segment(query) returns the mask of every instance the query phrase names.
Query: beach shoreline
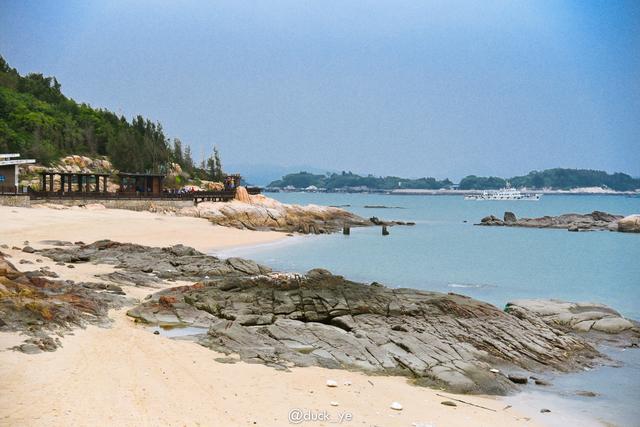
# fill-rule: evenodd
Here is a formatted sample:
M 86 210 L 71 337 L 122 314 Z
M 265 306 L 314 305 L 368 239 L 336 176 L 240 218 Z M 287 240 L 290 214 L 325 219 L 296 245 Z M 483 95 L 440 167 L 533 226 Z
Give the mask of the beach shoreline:
M 406 378 L 389 376 L 368 376 L 364 373 L 315 367 L 292 368 L 287 373 L 265 366 L 241 362 L 230 364 L 216 361 L 220 354 L 183 339 L 171 339 L 153 334 L 126 316 L 126 308 L 109 312 L 113 322 L 107 329 L 91 325 L 61 337 L 62 347 L 55 351 L 31 355 L 8 349 L 24 338 L 15 333 L 0 333 L 0 381 L 3 392 L 0 398 L 0 423 L 10 425 L 90 425 L 107 423 L 121 425 L 287 425 L 290 410 L 325 411 L 335 417 L 348 412 L 353 417 L 352 424 L 467 426 L 470 420 L 479 425 L 537 425 L 534 421 L 524 417 L 495 397 L 442 394 L 490 409 L 460 403 L 455 407 L 444 406 L 437 390 L 411 385 Z M 215 226 L 204 220 L 121 210 L 54 209 L 27 209 L 0 207 L 0 243 L 21 248 L 26 240 L 37 249 L 48 246 L 37 242 L 48 240 L 81 240 L 88 243 L 100 239 L 118 240 L 147 245 L 166 246 L 181 243 L 206 252 L 220 250 L 240 245 L 270 244 L 284 238 L 283 233 L 249 231 Z M 99 281 L 94 274 L 109 272 L 114 267 L 85 263 L 70 269 L 47 258 L 10 248 L 2 250 L 21 271 L 45 266 L 65 279 L 80 281 Z M 123 286 L 126 296 L 141 300 L 158 289 Z M 390 410 L 392 401 L 402 402 L 403 411 Z M 335 379 L 340 385 L 335 388 L 325 387 L 327 379 Z M 330 425 L 334 423 L 310 422 L 305 425 Z M 18 264 L 21 258 L 36 264 Z

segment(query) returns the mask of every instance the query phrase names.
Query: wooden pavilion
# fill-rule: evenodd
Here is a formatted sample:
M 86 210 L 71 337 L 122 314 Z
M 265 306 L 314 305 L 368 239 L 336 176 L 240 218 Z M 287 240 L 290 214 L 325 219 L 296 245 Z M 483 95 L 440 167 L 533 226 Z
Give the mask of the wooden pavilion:
M 59 175 L 59 187 L 58 192 L 62 193 L 83 192 L 91 192 L 91 185 L 94 185 L 93 192 L 99 193 L 107 191 L 108 181 L 110 174 L 94 172 L 89 173 L 77 172 L 58 172 L 45 171 L 40 172 L 41 178 L 41 191 L 46 192 L 55 192 L 55 182 L 54 177 Z

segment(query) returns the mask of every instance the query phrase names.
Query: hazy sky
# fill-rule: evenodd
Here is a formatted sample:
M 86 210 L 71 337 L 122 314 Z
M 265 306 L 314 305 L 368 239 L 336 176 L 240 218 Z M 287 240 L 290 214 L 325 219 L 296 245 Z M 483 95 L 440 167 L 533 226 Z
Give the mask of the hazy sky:
M 197 158 L 217 144 L 227 164 L 311 165 L 324 169 L 387 174 L 460 178 L 464 174 L 513 175 L 550 167 L 585 167 L 640 174 L 640 2 L 636 1 L 398 1 L 200 1 L 0 1 L 0 54 L 22 73 L 37 72 L 56 76 L 69 97 L 131 116 L 137 114 L 162 122 L 169 137 L 178 137 L 191 145 Z

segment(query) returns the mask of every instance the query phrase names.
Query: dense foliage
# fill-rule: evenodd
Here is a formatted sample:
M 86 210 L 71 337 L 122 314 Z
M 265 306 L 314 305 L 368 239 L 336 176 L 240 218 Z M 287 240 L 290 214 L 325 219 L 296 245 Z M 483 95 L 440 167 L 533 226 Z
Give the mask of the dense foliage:
M 297 188 L 305 188 L 313 185 L 319 188 L 325 188 L 330 190 L 366 187 L 370 189 L 390 190 L 395 189 L 437 189 L 450 187 L 453 183 L 447 179 L 439 181 L 434 178 L 429 178 L 409 179 L 390 176 L 384 177 L 376 177 L 372 175 L 362 176 L 348 172 L 336 173 L 324 175 L 301 172 L 284 176 L 282 179 L 273 182 L 268 186 L 282 188 L 289 186 Z
M 187 174 L 204 179 L 220 178 L 222 174 L 221 162 L 216 149 L 210 159 L 198 167 L 194 165 L 189 145 L 183 147 L 182 142 L 176 139 L 171 143 L 164 133 L 161 125 L 139 116 L 129 121 L 124 117 L 103 109 L 95 109 L 86 104 L 80 104 L 62 94 L 60 84 L 55 77 L 48 77 L 34 73 L 22 76 L 0 56 L 0 153 L 19 153 L 24 157 L 31 157 L 46 165 L 65 155 L 76 154 L 90 156 L 107 156 L 118 170 L 133 172 L 164 172 L 169 162 L 178 163 Z
M 542 171 L 533 171 L 524 176 L 518 176 L 508 179 L 511 186 L 519 188 L 524 187 L 535 189 L 551 188 L 565 190 L 582 187 L 605 187 L 618 191 L 631 191 L 640 188 L 640 179 L 635 179 L 628 175 L 623 173 L 608 174 L 607 172 L 595 170 L 554 168 Z M 459 189 L 497 189 L 506 186 L 506 179 L 494 177 L 479 177 L 471 175 L 461 180 Z

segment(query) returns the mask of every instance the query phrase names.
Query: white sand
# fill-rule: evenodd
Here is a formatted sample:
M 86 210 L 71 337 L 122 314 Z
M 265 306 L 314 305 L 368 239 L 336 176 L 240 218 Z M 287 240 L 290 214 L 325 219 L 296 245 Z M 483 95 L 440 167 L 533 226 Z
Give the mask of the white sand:
M 0 242 L 11 245 L 21 245 L 25 241 L 36 243 L 41 240 L 59 240 L 92 242 L 103 238 L 121 242 L 132 242 L 152 246 L 166 246 L 182 243 L 203 251 L 272 242 L 286 237 L 285 233 L 271 232 L 255 232 L 216 226 L 205 219 L 189 217 L 179 217 L 147 212 L 140 212 L 118 209 L 105 209 L 93 210 L 78 208 L 59 210 L 44 208 L 13 208 L 0 206 Z
M 229 364 L 215 361 L 221 355 L 191 342 L 154 335 L 128 318 L 125 309 L 112 312 L 113 324 L 111 328 L 89 327 L 62 338 L 63 347 L 54 352 L 29 355 L 9 350 L 0 351 L 0 425 L 88 425 L 265 426 L 289 426 L 288 415 L 293 408 L 315 412 L 326 411 L 333 421 L 312 421 L 300 423 L 307 426 L 347 425 L 352 426 L 425 426 L 450 427 L 536 425 L 505 406 L 501 400 L 487 397 L 446 395 L 490 408 L 496 412 L 460 403 L 455 407 L 443 406 L 440 402 L 447 399 L 436 395 L 438 391 L 410 385 L 405 378 L 369 376 L 359 373 L 318 368 L 297 368 L 284 372 L 260 365 L 242 363 Z M 213 226 L 204 220 L 116 210 L 98 211 L 0 208 L 0 243 L 20 246 L 26 239 L 40 247 L 36 242 L 47 239 L 92 241 L 104 238 L 153 245 L 183 243 L 205 251 L 243 244 L 262 243 L 281 237 L 278 233 L 249 232 Z M 4 250 L 17 267 L 25 269 L 46 265 L 63 277 L 76 280 L 98 280 L 92 275 L 108 271 L 113 267 L 78 264 L 75 269 L 59 266 L 47 259 L 13 250 Z M 0 350 L 20 342 L 17 334 L 1 333 Z M 151 290 L 126 287 L 125 291 L 132 297 L 142 298 Z M 395 401 L 400 402 L 404 409 L 396 412 L 388 407 Z M 325 387 L 326 379 L 334 379 L 340 385 L 336 388 Z M 337 423 L 340 414 L 350 414 L 353 419 Z M 20 259 L 32 260 L 36 265 L 18 265 Z M 339 406 L 330 406 L 332 401 L 338 402 Z

